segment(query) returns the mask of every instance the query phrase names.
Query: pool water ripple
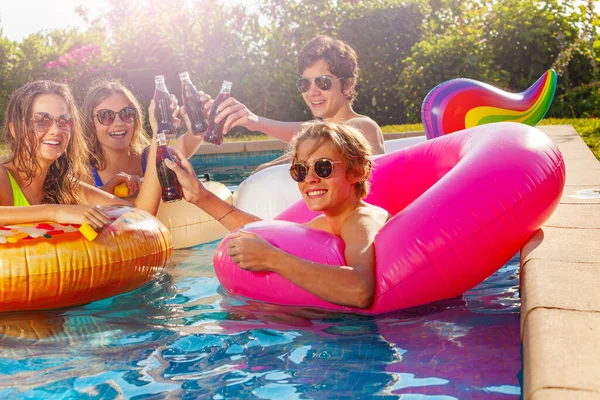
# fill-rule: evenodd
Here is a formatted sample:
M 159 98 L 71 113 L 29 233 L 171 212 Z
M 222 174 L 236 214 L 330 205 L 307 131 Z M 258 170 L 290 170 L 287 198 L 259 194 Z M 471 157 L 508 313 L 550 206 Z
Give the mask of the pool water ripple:
M 368 398 L 374 396 L 392 398 L 409 395 L 413 398 L 518 398 L 520 391 L 517 375 L 520 369 L 519 341 L 518 256 L 493 276 L 463 297 L 375 317 L 352 315 L 269 305 L 231 297 L 222 292 L 215 277 L 208 276 L 206 258 L 214 249 L 215 243 L 198 246 L 170 267 L 168 275 L 134 292 L 73 309 L 44 312 L 1 314 L 0 363 L 0 396 L 4 398 L 141 398 L 155 395 L 191 398 Z
M 519 259 L 518 254 L 495 274 L 462 297 L 374 317 L 327 312 L 321 310 L 276 306 L 227 295 L 219 285 L 212 269 L 212 257 L 217 241 L 188 249 L 176 250 L 166 275 L 136 291 L 83 306 L 62 310 L 0 314 L 0 398 L 89 399 L 140 398 L 238 399 L 325 399 L 329 398 L 436 399 L 518 399 L 520 395 L 518 375 L 521 368 L 519 328 Z

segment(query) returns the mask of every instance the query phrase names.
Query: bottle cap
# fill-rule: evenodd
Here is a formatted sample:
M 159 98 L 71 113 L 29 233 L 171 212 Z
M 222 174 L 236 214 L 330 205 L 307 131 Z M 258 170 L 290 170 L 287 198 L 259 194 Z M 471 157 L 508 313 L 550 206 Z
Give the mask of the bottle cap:
M 156 141 L 158 144 L 159 145 L 167 145 L 169 141 L 167 138 L 166 134 L 163 132 L 158 132 L 156 135 Z
M 155 77 L 155 82 L 164 82 L 164 75 L 158 75 L 156 76 Z
M 188 79 L 189 79 L 189 74 L 186 70 L 185 72 L 181 72 L 179 75 L 179 76 L 181 80 Z
M 232 82 L 230 81 L 225 80 L 222 82 L 222 86 L 221 91 L 226 90 L 230 90 L 232 86 Z

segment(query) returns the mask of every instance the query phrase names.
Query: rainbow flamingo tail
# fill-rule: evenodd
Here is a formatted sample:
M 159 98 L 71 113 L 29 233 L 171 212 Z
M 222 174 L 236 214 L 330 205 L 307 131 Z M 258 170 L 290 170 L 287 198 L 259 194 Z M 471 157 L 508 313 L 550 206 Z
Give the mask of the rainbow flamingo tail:
M 534 126 L 543 118 L 551 104 L 555 92 L 557 79 L 556 72 L 552 69 L 545 72 L 533 85 L 523 92 L 515 94 L 506 92 L 484 83 L 469 79 L 454 79 L 443 83 L 437 86 L 428 93 L 423 102 L 421 114 L 427 138 L 430 139 L 471 127 L 495 122 L 512 121 Z

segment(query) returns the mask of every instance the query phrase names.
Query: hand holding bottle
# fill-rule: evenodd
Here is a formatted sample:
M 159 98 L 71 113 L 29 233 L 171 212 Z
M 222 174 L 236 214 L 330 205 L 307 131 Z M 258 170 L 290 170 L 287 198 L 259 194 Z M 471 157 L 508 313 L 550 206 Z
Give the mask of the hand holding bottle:
M 204 107 L 204 103 L 199 92 L 192 82 L 188 72 L 183 72 L 179 74 L 180 80 L 181 80 L 183 105 L 186 109 L 186 113 L 189 119 L 189 123 L 185 122 L 189 130 L 195 136 L 200 136 L 204 135 L 208 127 L 208 123 L 206 117 L 206 113 Z
M 161 87 L 161 80 L 157 76 L 156 81 L 155 95 L 150 105 L 149 110 L 149 118 L 151 127 L 157 144 L 156 157 L 156 166 L 158 178 L 162 191 L 161 195 L 162 199 L 165 203 L 182 200 L 181 188 L 176 176 L 166 165 L 165 160 L 173 159 L 168 145 L 167 133 L 174 133 L 174 129 L 169 131 L 169 124 L 165 123 L 164 98 L 161 106 L 159 97 L 163 96 L 166 91 L 163 78 Z M 180 112 L 177 106 L 176 113 Z M 169 115 L 172 121 L 174 116 Z M 157 96 L 158 91 L 162 93 Z
M 200 203 L 202 198 L 206 193 L 207 190 L 198 178 L 190 162 L 185 158 L 181 152 L 176 149 L 171 149 L 172 154 L 176 162 L 166 159 L 165 160 L 165 164 L 169 169 L 175 173 L 182 189 L 184 199 L 189 202 L 196 205 Z
M 222 118 L 217 121 L 217 114 L 222 110 L 222 103 L 230 97 L 232 82 L 228 81 L 223 81 L 220 92 L 216 99 L 215 99 L 211 109 L 208 121 L 208 127 L 204 138 L 206 142 L 216 145 L 221 145 L 223 141 L 223 131 L 225 122 Z
M 258 116 L 250 111 L 244 104 L 232 97 L 228 97 L 220 106 L 220 110 L 215 118 L 215 122 L 219 123 L 224 120 L 225 120 L 223 127 L 223 133 L 226 134 L 233 128 L 237 126 L 243 126 L 250 130 L 256 130 L 258 122 Z
M 156 118 L 157 124 L 157 133 L 163 133 L 169 138 L 174 137 L 181 122 L 177 117 L 179 110 L 176 97 L 168 92 L 163 75 L 159 75 L 155 77 L 155 90 L 153 98 L 155 102 L 155 108 L 153 113 Z
M 184 103 L 179 110 L 179 115 L 185 124 L 189 132 L 193 132 L 193 124 L 192 120 L 188 111 L 188 108 Z M 203 112 L 207 114 L 210 113 L 211 108 L 214 102 L 214 100 L 208 95 L 201 91 L 198 91 L 202 105 Z M 203 134 L 207 131 L 204 129 Z
M 153 135 L 153 137 L 157 134 L 159 126 L 156 113 L 156 103 L 155 99 L 152 99 L 148 108 L 148 112 L 149 120 Z M 171 94 L 169 108 L 172 113 L 174 128 L 177 129 L 183 121 L 177 117 L 180 113 L 180 108 L 176 96 Z

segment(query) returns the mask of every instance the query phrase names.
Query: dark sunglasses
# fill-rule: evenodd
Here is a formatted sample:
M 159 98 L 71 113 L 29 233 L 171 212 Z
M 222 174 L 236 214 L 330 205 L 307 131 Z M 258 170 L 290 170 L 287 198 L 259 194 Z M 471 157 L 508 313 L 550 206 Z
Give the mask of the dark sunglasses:
M 55 123 L 57 124 L 59 130 L 65 132 L 71 132 L 73 126 L 73 122 L 69 115 L 63 115 L 56 119 L 51 115 L 47 113 L 43 112 L 37 112 L 31 119 L 33 126 L 33 130 L 38 133 L 44 134 L 48 132 Z
M 314 82 L 318 88 L 324 91 L 328 91 L 332 88 L 333 82 L 344 79 L 344 77 L 339 77 L 341 78 L 334 79 L 330 76 L 326 75 L 318 76 L 318 77 L 314 78 Z M 309 78 L 301 78 L 297 80 L 296 85 L 298 89 L 302 93 L 306 93 L 310 89 L 313 79 Z
M 135 107 L 127 106 L 117 112 L 109 109 L 102 109 L 97 111 L 92 117 L 96 116 L 100 124 L 107 126 L 112 124 L 116 117 L 116 114 L 118 114 L 121 120 L 126 123 L 131 123 L 135 121 L 137 114 Z
M 319 159 L 311 165 L 297 162 L 292 164 L 290 170 L 290 174 L 292 178 L 297 182 L 303 182 L 308 174 L 309 168 L 313 167 L 314 171 L 319 178 L 325 179 L 330 177 L 333 171 L 333 164 L 343 163 L 343 161 L 332 161 L 328 159 Z

